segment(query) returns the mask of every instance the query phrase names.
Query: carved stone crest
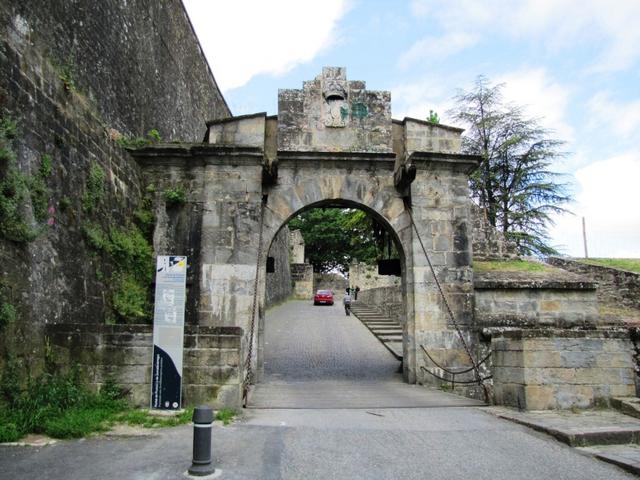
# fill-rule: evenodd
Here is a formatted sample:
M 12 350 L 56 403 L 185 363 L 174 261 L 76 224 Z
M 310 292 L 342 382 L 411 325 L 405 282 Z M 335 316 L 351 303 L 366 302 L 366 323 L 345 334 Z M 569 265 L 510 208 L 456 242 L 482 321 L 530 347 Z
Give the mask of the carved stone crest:
M 324 102 L 322 108 L 322 119 L 325 126 L 330 127 L 337 128 L 346 126 L 349 118 L 348 89 L 345 72 L 343 68 L 324 68 L 321 81 L 323 98 Z

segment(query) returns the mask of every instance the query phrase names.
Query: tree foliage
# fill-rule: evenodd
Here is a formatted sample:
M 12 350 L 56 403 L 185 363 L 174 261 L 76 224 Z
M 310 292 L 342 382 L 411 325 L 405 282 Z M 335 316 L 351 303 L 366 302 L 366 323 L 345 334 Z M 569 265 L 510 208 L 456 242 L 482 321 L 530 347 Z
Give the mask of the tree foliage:
M 313 265 L 316 272 L 326 272 L 337 269 L 343 273 L 347 271 L 350 263 L 355 259 L 362 262 L 373 263 L 384 255 L 382 247 L 387 240 L 388 234 L 380 224 L 361 210 L 333 208 L 316 208 L 304 212 L 293 218 L 288 225 L 290 230 L 300 230 L 305 242 L 305 255 Z M 393 248 L 391 254 L 396 253 Z
M 456 105 L 449 115 L 468 128 L 463 139 L 463 152 L 482 156 L 482 164 L 472 175 L 470 183 L 471 190 L 491 225 L 503 232 L 506 238 L 516 243 L 521 254 L 549 255 L 557 252 L 549 243 L 547 228 L 552 223 L 551 214 L 567 211 L 563 207 L 570 199 L 565 190 L 566 185 L 560 181 L 560 174 L 553 172 L 550 168 L 553 162 L 565 155 L 561 150 L 564 142 L 550 137 L 551 132 L 541 126 L 538 119 L 526 117 L 522 107 L 505 102 L 502 95 L 503 84 L 492 85 L 486 77 L 479 76 L 472 91 L 462 91 L 455 97 Z

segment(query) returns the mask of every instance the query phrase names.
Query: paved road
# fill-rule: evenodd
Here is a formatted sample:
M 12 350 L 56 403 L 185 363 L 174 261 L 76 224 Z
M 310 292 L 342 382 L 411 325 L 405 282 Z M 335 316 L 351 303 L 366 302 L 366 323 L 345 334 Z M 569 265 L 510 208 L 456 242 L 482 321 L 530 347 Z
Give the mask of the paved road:
M 291 301 L 268 311 L 265 320 L 265 378 L 253 389 L 249 404 L 252 408 L 368 408 L 401 407 L 466 406 L 481 404 L 475 401 L 418 386 L 403 383 L 399 362 L 354 315 L 346 316 L 342 305 L 338 302 L 333 306 L 315 306 L 309 301 Z
M 563 480 L 630 479 L 634 477 L 522 426 L 499 419 L 475 407 L 436 407 L 426 408 L 297 409 L 247 409 L 237 423 L 227 427 L 215 425 L 213 435 L 214 462 L 220 473 L 218 478 L 233 480 L 313 480 L 318 479 L 373 480 L 421 480 L 434 478 L 452 480 L 533 480 L 546 479 Z M 285 318 L 305 318 L 306 305 L 298 303 L 272 310 L 281 314 L 267 329 L 269 345 L 266 386 L 291 388 L 288 398 L 301 399 L 300 390 L 317 388 L 334 384 L 375 386 L 378 390 L 369 393 L 380 398 L 380 385 L 391 385 L 396 396 L 403 396 L 405 387 L 425 396 L 425 390 L 402 384 L 395 372 L 398 362 L 375 340 L 368 341 L 368 330 L 340 314 L 339 307 L 313 310 L 311 320 L 290 323 Z M 0 478 L 63 480 L 159 480 L 183 478 L 191 458 L 192 427 L 152 430 L 153 435 L 145 438 L 94 438 L 77 441 L 66 441 L 42 448 L 0 446 Z M 432 405 L 445 401 L 452 402 L 452 397 L 436 391 L 445 397 L 433 398 Z M 355 346 L 354 339 L 361 336 L 367 347 Z M 304 369 L 295 368 L 287 359 L 297 359 Z M 323 398 L 336 402 L 335 392 Z M 372 353 L 378 348 L 387 356 Z M 285 336 L 294 341 L 284 342 Z M 310 325 L 320 327 L 312 331 Z
M 612 466 L 582 455 L 575 450 L 521 426 L 498 419 L 477 408 L 455 408 L 334 410 L 247 410 L 245 419 L 228 427 L 215 426 L 213 437 L 214 461 L 221 473 L 219 478 L 233 480 L 313 480 L 317 479 L 372 480 L 422 480 L 426 479 L 469 480 L 594 480 L 599 479 L 616 480 L 636 478 Z M 0 479 L 94 480 L 161 480 L 182 478 L 190 463 L 192 430 L 188 427 L 156 430 L 152 438 L 107 439 L 101 438 L 64 442 L 44 448 L 0 447 Z

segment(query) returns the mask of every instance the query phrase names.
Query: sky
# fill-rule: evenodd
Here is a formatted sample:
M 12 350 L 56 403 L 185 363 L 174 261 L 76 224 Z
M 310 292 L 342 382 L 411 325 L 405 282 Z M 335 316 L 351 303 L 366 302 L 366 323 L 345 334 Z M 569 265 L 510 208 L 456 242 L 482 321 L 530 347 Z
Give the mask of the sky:
M 478 75 L 486 75 L 493 84 L 503 83 L 505 100 L 522 106 L 558 139 L 564 140 L 567 156 L 554 162 L 553 170 L 564 174 L 574 200 L 568 207 L 572 214 L 557 215 L 549 230 L 552 245 L 565 255 L 584 256 L 581 218 L 585 218 L 589 257 L 640 257 L 640 27 L 640 0 L 183 0 L 216 79 L 234 115 L 264 112 L 277 115 L 277 92 L 279 88 L 302 88 L 302 81 L 314 79 L 325 66 L 346 66 L 348 80 L 366 80 L 368 89 L 391 91 L 393 118 L 426 118 L 432 109 L 440 115 L 441 123 L 454 124 L 445 115 L 458 91 L 471 89 Z

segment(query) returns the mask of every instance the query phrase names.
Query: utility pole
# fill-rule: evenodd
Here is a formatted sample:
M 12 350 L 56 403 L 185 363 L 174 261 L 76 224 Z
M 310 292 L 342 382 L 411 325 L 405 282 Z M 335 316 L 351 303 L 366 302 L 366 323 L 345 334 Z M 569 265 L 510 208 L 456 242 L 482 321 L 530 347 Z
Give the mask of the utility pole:
M 584 253 L 584 257 L 589 259 L 588 255 L 587 244 L 586 229 L 585 222 L 585 217 L 582 217 L 582 231 L 583 235 Z

